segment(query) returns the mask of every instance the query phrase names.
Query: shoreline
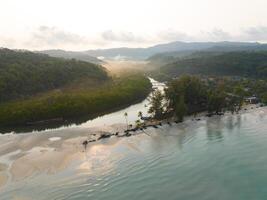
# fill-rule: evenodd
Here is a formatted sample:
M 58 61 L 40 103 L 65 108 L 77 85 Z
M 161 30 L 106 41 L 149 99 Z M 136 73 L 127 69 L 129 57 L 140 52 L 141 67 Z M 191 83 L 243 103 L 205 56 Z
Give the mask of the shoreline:
M 236 113 L 232 113 L 229 111 L 227 111 L 221 115 L 216 114 L 210 115 L 212 116 L 207 116 L 208 112 L 207 111 L 199 113 L 195 115 L 193 115 L 185 116 L 184 121 L 180 122 L 179 122 L 172 117 L 173 118 L 168 118 L 161 120 L 156 120 L 148 121 L 139 127 L 137 127 L 130 129 L 126 129 L 118 131 L 115 133 L 103 133 L 103 134 L 90 139 L 83 142 L 83 145 L 87 145 L 94 142 L 99 141 L 99 140 L 109 138 L 113 136 L 122 137 L 128 137 L 133 136 L 139 134 L 146 134 L 145 130 L 148 128 L 156 128 L 156 129 L 162 126 L 167 124 L 170 126 L 175 123 L 176 124 L 184 124 L 189 121 L 197 121 L 206 120 L 210 118 L 221 117 L 229 116 L 233 115 L 234 116 L 247 113 L 248 113 L 249 110 L 266 107 L 264 106 L 260 106 L 260 104 L 248 104 L 244 106 L 243 106 L 241 110 L 240 111 Z
M 128 107 L 132 105 L 137 104 L 142 102 L 147 98 L 151 91 L 149 91 L 147 95 L 132 102 L 112 108 L 107 110 L 93 115 L 74 118 L 65 119 L 61 118 L 60 119 L 60 121 L 55 120 L 59 118 L 54 119 L 42 120 L 45 122 L 49 122 L 47 123 L 38 123 L 39 121 L 35 122 L 34 121 L 35 125 L 29 124 L 23 126 L 19 125 L 9 126 L 0 127 L 0 135 L 4 135 L 12 133 L 19 134 L 25 132 L 25 131 L 30 132 L 41 131 L 57 129 L 64 127 L 68 127 L 74 125 L 80 125 L 88 121 L 93 120 L 100 117 L 119 111 Z
M 134 76 L 120 78 L 110 86 L 101 88 L 95 91 L 87 92 L 67 93 L 51 96 L 44 96 L 39 98 L 35 97 L 26 100 L 2 103 L 1 105 L 1 119 L 0 132 L 9 132 L 21 129 L 44 129 L 49 126 L 54 127 L 58 127 L 71 124 L 80 124 L 100 116 L 117 111 L 142 101 L 152 92 L 152 84 L 149 78 L 142 75 L 132 75 Z M 54 98 L 52 103 L 49 98 Z
M 85 158 L 85 152 L 95 151 L 97 149 L 103 149 L 119 145 L 124 141 L 127 141 L 131 138 L 124 135 L 117 137 L 114 133 L 119 132 L 124 134 L 125 124 L 114 124 L 110 126 L 74 129 L 67 130 L 65 129 L 61 130 L 44 132 L 40 134 L 33 133 L 23 134 L 16 134 L 0 135 L 0 190 L 11 182 L 16 181 L 23 180 L 34 175 L 42 173 L 53 174 L 64 170 L 71 166 L 73 162 L 83 163 Z M 247 105 L 237 114 L 226 113 L 224 116 L 218 116 L 206 117 L 204 113 L 198 114 L 197 117 L 191 116 L 186 117 L 183 122 L 176 124 L 172 121 L 170 125 L 166 122 L 162 123 L 163 127 L 159 127 L 159 129 L 163 129 L 169 127 L 169 126 L 176 127 L 179 133 L 184 129 L 196 128 L 203 125 L 203 123 L 209 119 L 214 120 L 221 118 L 232 116 L 236 116 L 256 112 L 254 113 L 266 111 L 266 107 L 258 107 L 258 105 Z M 160 134 L 151 126 L 147 131 L 138 131 L 130 136 L 148 137 L 153 137 L 154 133 Z M 90 140 L 99 137 L 104 134 L 111 134 L 107 137 L 103 137 L 100 139 L 90 143 L 85 148 L 82 143 L 86 140 Z M 200 120 L 195 120 L 196 118 L 200 118 Z

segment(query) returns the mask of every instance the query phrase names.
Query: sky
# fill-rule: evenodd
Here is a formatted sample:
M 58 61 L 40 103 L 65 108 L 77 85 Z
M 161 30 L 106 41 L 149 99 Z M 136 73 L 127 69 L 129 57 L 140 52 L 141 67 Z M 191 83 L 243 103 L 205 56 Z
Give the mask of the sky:
M 267 0 L 0 0 L 0 47 L 35 50 L 52 49 L 81 50 L 110 48 L 126 46 L 127 47 L 146 47 L 161 43 L 165 43 L 175 41 L 196 42 L 213 41 L 232 41 L 267 42 Z

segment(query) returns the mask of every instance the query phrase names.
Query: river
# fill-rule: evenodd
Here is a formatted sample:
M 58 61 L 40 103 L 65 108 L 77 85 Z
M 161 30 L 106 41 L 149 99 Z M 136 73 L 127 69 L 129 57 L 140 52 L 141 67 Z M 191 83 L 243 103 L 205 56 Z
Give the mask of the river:
M 146 130 L 146 134 L 138 134 L 132 137 L 118 138 L 114 137 L 93 143 L 84 149 L 80 142 L 90 134 L 104 130 L 115 131 L 119 126 L 113 126 L 113 123 L 117 122 L 124 126 L 125 119 L 123 113 L 128 112 L 129 121 L 134 121 L 138 112 L 148 103 L 146 101 L 128 108 L 79 125 L 23 134 L 9 134 L 0 136 L 0 200 L 7 200 L 59 200 L 63 199 L 78 200 L 90 199 L 101 200 L 107 199 L 112 200 L 138 199 L 145 200 L 160 200 L 164 199 L 173 200 L 215 200 L 258 200 L 266 199 L 267 193 L 267 159 L 266 155 L 267 149 L 267 108 L 254 108 L 236 115 L 217 116 L 209 118 L 202 117 L 200 121 L 187 120 L 180 124 L 165 125 L 159 129 L 150 128 Z M 101 128 L 94 128 L 100 124 Z
M 80 124 L 75 124 L 75 123 L 58 127 L 56 128 L 51 128 L 43 126 L 39 126 L 34 127 L 28 126 L 29 127 L 16 128 L 10 132 L 5 132 L 4 130 L 0 130 L 0 134 L 17 133 L 27 133 L 25 134 L 32 132 L 39 133 L 48 132 L 52 132 L 72 129 L 72 130 L 77 129 L 81 129 L 93 127 L 103 127 L 112 125 L 116 124 L 120 124 L 124 123 L 126 127 L 126 119 L 124 115 L 126 112 L 127 114 L 127 120 L 129 124 L 135 124 L 136 119 L 137 120 L 141 118 L 138 117 L 138 112 L 142 112 L 143 116 L 148 116 L 148 112 L 147 114 L 149 102 L 148 98 L 147 98 L 141 102 L 115 112 L 109 113 L 111 114 L 106 114 Z M 157 81 L 149 77 L 150 82 L 152 83 L 152 87 L 160 90 L 163 91 L 165 84 Z

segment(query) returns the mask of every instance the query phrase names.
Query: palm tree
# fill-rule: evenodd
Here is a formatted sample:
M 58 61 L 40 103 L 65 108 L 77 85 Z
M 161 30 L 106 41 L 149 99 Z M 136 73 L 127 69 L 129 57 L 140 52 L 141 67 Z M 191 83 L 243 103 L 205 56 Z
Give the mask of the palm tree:
M 141 119 L 143 115 L 143 114 L 140 110 L 138 113 L 138 117 Z
M 136 127 L 139 128 L 141 124 L 141 121 L 140 120 L 136 120 L 135 123 L 136 123 Z
M 160 90 L 155 90 L 152 94 L 149 99 L 149 102 L 150 106 L 148 112 L 149 113 L 151 114 L 153 118 L 158 119 L 160 119 L 162 117 L 164 109 L 164 105 L 163 100 L 164 102 L 164 96 L 161 92 Z
M 128 114 L 129 113 L 125 112 L 124 115 L 126 121 L 127 129 L 128 131 Z

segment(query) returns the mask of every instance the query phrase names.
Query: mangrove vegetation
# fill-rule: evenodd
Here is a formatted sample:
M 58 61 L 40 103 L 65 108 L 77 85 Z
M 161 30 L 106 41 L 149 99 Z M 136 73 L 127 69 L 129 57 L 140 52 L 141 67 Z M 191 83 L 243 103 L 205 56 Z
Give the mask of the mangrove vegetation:
M 150 61 L 153 65 L 155 62 L 160 63 L 152 73 L 155 78 L 163 80 L 167 80 L 173 78 L 186 74 L 194 75 L 217 76 L 236 76 L 254 78 L 267 78 L 267 51 L 260 51 L 258 52 L 195 52 L 185 56 L 181 57 L 168 56 L 168 55 L 157 57 L 159 56 L 151 57 Z
M 40 121 L 59 118 L 63 120 L 71 119 L 86 116 L 89 118 L 98 116 L 102 113 L 106 113 L 115 109 L 127 106 L 134 102 L 142 100 L 148 95 L 151 90 L 151 83 L 147 78 L 141 75 L 134 75 L 127 77 L 123 77 L 114 79 L 108 83 L 95 89 L 86 89 L 75 91 L 71 90 L 66 92 L 56 91 L 50 92 L 25 100 L 14 101 L 0 104 L 0 126 L 21 125 L 29 124 Z
M 164 92 L 157 90 L 153 92 L 150 98 L 150 105 L 149 112 L 153 118 L 158 120 L 168 118 L 174 116 L 176 117 L 178 121 L 183 121 L 184 116 L 189 115 L 195 115 L 201 112 L 207 112 L 207 116 L 216 115 L 223 115 L 224 112 L 228 111 L 232 113 L 236 113 L 239 112 L 244 104 L 249 103 L 267 102 L 267 95 L 266 91 L 267 87 L 267 81 L 248 79 L 245 78 L 241 79 L 235 79 L 228 77 L 204 77 L 184 75 L 176 79 L 174 79 L 168 82 Z
M 6 49 L 0 49 L 0 127 L 19 125 L 33 125 L 39 123 L 53 121 L 59 121 L 64 122 L 81 118 L 85 118 L 89 119 L 129 105 L 137 101 L 141 101 L 148 95 L 151 90 L 151 84 L 148 78 L 140 73 L 136 73 L 131 72 L 112 77 L 105 68 L 99 65 L 72 59 L 55 58 L 47 55 L 35 53 L 27 51 L 17 51 Z
M 109 79 L 106 69 L 98 65 L 82 61 L 71 59 L 56 58 L 43 54 L 34 53 L 27 51 L 17 51 L 6 49 L 0 49 L 0 103 L 12 100 L 25 98 L 39 93 L 61 88 L 73 83 L 82 80 L 90 80 L 91 83 L 98 84 Z

